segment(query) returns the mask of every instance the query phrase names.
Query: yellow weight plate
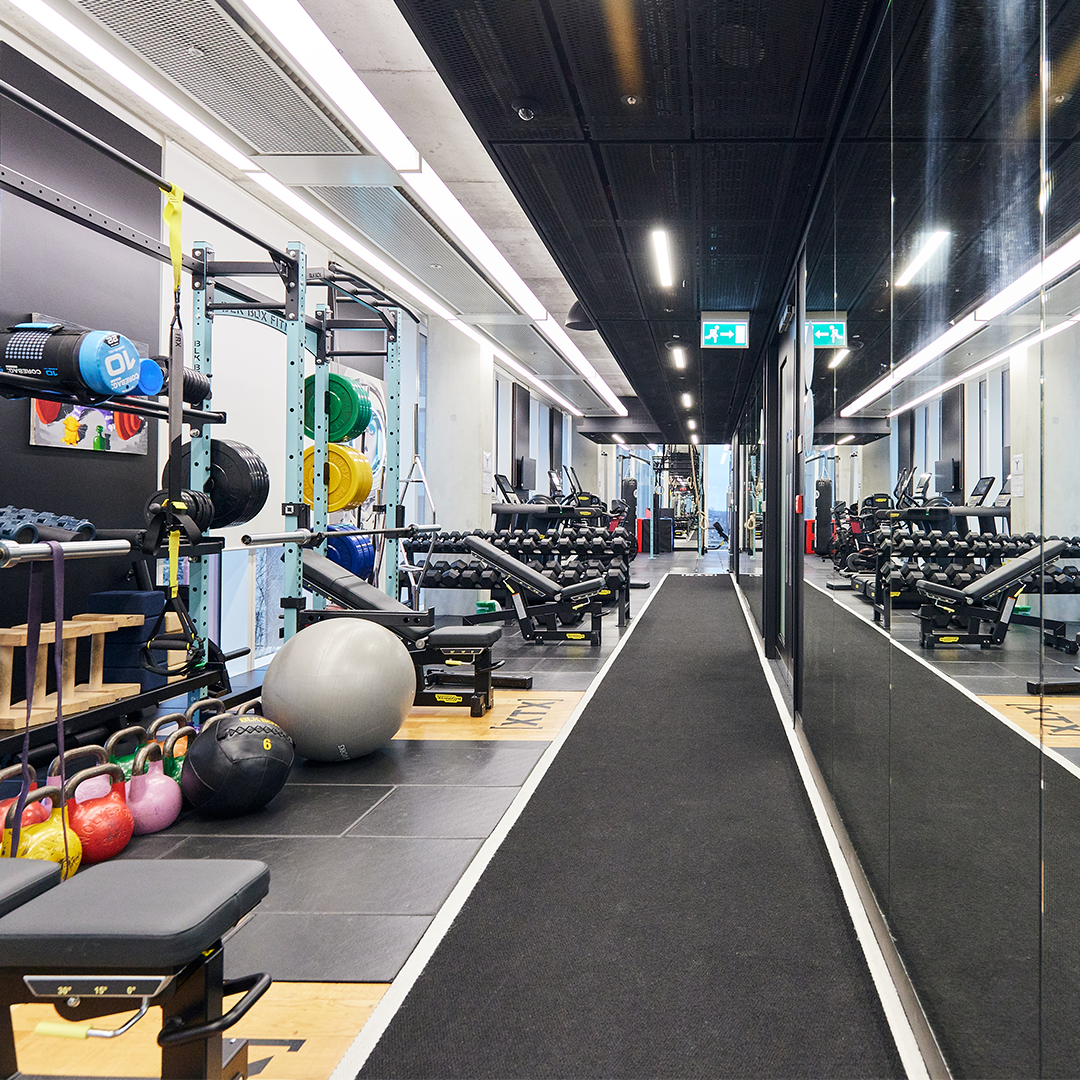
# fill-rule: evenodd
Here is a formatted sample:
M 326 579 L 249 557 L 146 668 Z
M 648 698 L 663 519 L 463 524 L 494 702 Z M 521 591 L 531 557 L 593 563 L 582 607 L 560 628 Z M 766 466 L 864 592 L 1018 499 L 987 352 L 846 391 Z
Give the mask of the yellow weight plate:
M 332 512 L 361 505 L 370 493 L 373 481 L 371 466 L 366 457 L 353 447 L 346 444 L 328 444 L 328 510 Z M 309 505 L 313 505 L 313 472 L 314 446 L 306 448 L 304 455 L 304 501 Z

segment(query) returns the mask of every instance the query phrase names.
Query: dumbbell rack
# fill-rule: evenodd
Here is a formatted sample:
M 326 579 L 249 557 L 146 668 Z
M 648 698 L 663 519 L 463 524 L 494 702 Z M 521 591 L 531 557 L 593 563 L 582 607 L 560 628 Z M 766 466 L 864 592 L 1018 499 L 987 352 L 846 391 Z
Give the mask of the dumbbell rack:
M 582 576 L 563 561 L 567 556 L 580 562 L 600 564 L 599 574 L 608 577 L 608 586 L 599 594 L 603 603 L 618 605 L 618 625 L 624 626 L 630 617 L 629 545 L 633 543 L 624 529 L 612 534 L 605 529 L 593 529 L 588 539 L 577 537 L 573 540 L 556 533 L 543 534 L 538 530 L 504 530 L 489 532 L 477 529 L 470 533 L 488 541 L 514 557 L 563 585 L 571 584 Z M 443 570 L 435 560 L 419 584 L 425 588 L 490 589 L 496 598 L 506 599 L 503 575 L 497 570 L 474 560 L 458 533 L 444 533 L 435 537 L 432 555 L 462 555 L 474 561 L 450 564 Z M 405 542 L 406 553 L 414 557 L 426 554 L 427 544 Z M 409 585 L 408 577 L 404 574 L 399 581 L 402 587 Z M 592 546 L 597 539 L 604 542 L 604 548 Z M 576 543 L 582 550 L 573 550 Z
M 1026 552 L 1044 540 L 1036 534 L 967 533 L 963 538 L 955 531 L 912 532 L 886 525 L 873 535 L 878 557 L 876 571 L 871 574 L 855 574 L 852 579 L 853 588 L 873 604 L 875 621 L 881 621 L 885 629 L 891 629 L 891 613 L 894 608 L 920 608 L 926 599 L 915 588 L 916 580 L 927 579 L 962 589 L 1008 560 Z M 1080 568 L 1066 567 L 1028 582 L 1023 591 L 1028 594 L 1080 593 Z M 1041 627 L 1045 632 L 1047 646 L 1072 654 L 1078 651 L 1077 643 L 1067 637 L 1067 625 L 1064 621 L 1013 613 L 1013 624 Z M 1069 545 L 1061 557 L 1080 559 L 1080 536 L 1068 538 Z

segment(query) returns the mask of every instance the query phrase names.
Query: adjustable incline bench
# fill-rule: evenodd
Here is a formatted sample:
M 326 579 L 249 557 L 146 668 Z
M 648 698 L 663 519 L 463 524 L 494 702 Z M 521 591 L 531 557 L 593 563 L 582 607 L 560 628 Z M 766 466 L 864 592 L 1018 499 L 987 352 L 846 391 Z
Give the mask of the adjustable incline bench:
M 298 619 L 300 627 L 328 618 L 341 617 L 366 618 L 380 623 L 399 636 L 409 650 L 416 672 L 415 705 L 469 706 L 472 716 L 483 716 L 493 705 L 493 688 L 531 689 L 532 677 L 493 677 L 492 673 L 498 665 L 492 659 L 492 647 L 501 636 L 501 628 L 465 626 L 434 627 L 434 611 L 418 612 L 382 592 L 315 550 L 303 550 L 303 576 L 306 586 L 349 610 L 343 611 L 301 610 Z M 426 671 L 427 667 L 467 663 L 474 669 L 471 676 Z M 464 692 L 432 690 L 431 686 L 463 686 L 472 688 Z
M 0 1078 L 19 1077 L 10 1005 L 50 1001 L 63 1019 L 78 1022 L 138 1007 L 138 1013 L 116 1031 L 85 1031 L 77 1037 L 114 1037 L 135 1024 L 151 1006 L 162 1006 L 163 1024 L 157 1040 L 162 1049 L 161 1077 L 167 1080 L 227 1080 L 248 1075 L 247 1042 L 222 1039 L 222 1033 L 238 1021 L 271 985 L 270 975 L 258 974 L 225 981 L 222 938 L 268 894 L 270 873 L 265 863 L 242 860 L 133 860 L 93 865 L 61 884 L 58 864 L 30 859 L 0 858 Z M 72 1034 L 71 1024 L 38 1025 L 43 1034 Z M 223 996 L 241 992 L 245 996 L 223 1016 Z
M 918 616 L 921 622 L 921 646 L 933 649 L 936 645 L 977 644 L 984 648 L 1002 644 L 1011 623 L 1044 627 L 1046 645 L 1074 653 L 1078 647 L 1066 637 L 1064 622 L 1014 614 L 1016 601 L 1025 586 L 1028 575 L 1041 570 L 1064 552 L 1068 545 L 1064 541 L 1055 540 L 1036 547 L 977 579 L 962 590 L 923 579 L 916 582 L 916 590 L 930 601 L 921 607 Z M 959 629 L 950 625 L 955 621 L 961 624 Z
M 600 646 L 602 634 L 602 602 L 598 593 L 607 586 L 603 578 L 593 578 L 563 587 L 479 537 L 469 535 L 462 538 L 464 546 L 483 561 L 503 571 L 507 579 L 506 584 L 523 639 L 540 642 L 581 642 L 587 640 L 593 645 Z M 505 621 L 511 613 L 505 610 L 466 617 L 462 620 L 468 625 Z M 558 629 L 558 622 L 568 625 L 579 623 L 585 614 L 591 617 L 588 631 Z M 515 584 L 544 600 L 540 604 L 526 604 Z

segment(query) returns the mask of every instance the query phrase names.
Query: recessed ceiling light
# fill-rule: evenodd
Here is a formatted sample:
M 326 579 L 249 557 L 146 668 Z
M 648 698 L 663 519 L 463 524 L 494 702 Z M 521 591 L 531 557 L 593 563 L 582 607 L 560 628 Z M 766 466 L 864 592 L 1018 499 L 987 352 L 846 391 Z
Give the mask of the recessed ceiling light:
M 850 349 L 845 348 L 838 351 L 831 360 L 828 365 L 828 369 L 832 370 L 838 367 L 850 354 Z
M 626 94 L 621 97 L 622 102 L 630 106 L 634 106 L 640 103 L 642 99 L 639 95 L 633 94 Z
M 687 420 L 687 425 L 688 429 L 692 431 L 696 429 L 696 420 L 692 419 Z
M 674 347 L 672 351 L 675 367 L 678 369 L 684 369 L 686 365 L 685 356 L 685 350 L 681 347 Z
M 625 445 L 623 437 L 616 433 L 612 433 L 612 437 L 615 442 L 621 445 Z
M 855 441 L 856 435 L 854 434 L 850 434 L 841 438 L 836 441 L 836 445 L 841 445 Z
M 664 288 L 673 286 L 673 276 L 667 231 L 660 229 L 651 231 L 651 237 L 656 261 L 659 284 Z
M 688 393 L 684 393 L 681 395 L 681 399 L 682 405 L 686 408 L 691 408 L 693 403 L 691 395 Z
M 924 267 L 933 254 L 950 235 L 948 231 L 938 230 L 926 235 L 920 248 L 906 268 L 896 281 L 896 287 L 903 287 L 910 283 L 918 272 Z
M 690 439 L 691 443 L 695 445 L 699 444 L 699 436 L 695 433 L 696 434 L 691 434 Z

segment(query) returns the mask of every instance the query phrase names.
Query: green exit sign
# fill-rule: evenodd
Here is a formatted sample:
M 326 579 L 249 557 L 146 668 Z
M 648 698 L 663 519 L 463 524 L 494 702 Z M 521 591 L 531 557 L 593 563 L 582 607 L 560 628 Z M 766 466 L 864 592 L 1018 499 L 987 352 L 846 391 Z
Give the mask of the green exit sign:
M 749 314 L 745 312 L 701 312 L 701 339 L 700 344 L 702 348 L 722 348 L 743 349 L 748 348 L 748 334 Z
M 847 346 L 847 312 L 825 312 L 821 313 L 807 313 L 807 332 L 810 340 L 815 348 L 839 348 Z

